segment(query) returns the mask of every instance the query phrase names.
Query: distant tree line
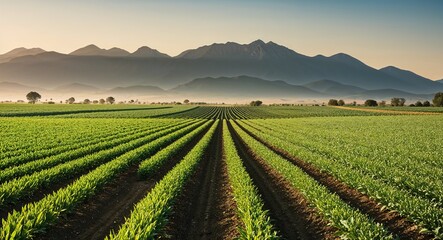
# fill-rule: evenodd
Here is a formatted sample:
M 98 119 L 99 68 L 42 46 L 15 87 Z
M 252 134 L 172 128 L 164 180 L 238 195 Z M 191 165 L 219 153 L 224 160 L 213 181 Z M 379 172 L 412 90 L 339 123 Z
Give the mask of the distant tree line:
M 106 104 L 104 103 L 112 104 L 116 101 L 114 97 L 110 96 L 105 99 L 94 100 L 92 101 L 89 99 L 84 99 L 82 103 L 85 104 Z M 34 104 L 39 101 L 42 97 L 38 92 L 32 91 L 25 96 L 29 103 Z M 432 106 L 439 107 L 443 107 L 443 92 L 437 92 L 432 101 Z M 385 101 L 376 102 L 378 101 L 371 99 L 367 99 L 364 104 L 366 106 L 387 106 Z M 391 106 L 405 106 L 406 102 L 405 98 L 395 98 L 397 97 L 391 99 Z M 327 102 L 329 106 L 344 106 L 345 104 L 344 100 L 331 99 Z M 409 106 L 425 107 L 430 107 L 431 103 L 427 100 L 423 102 L 418 101 L 414 104 L 410 104 Z M 259 100 L 251 101 L 249 105 L 252 106 L 260 106 L 264 103 Z M 65 101 L 68 104 L 74 104 L 76 100 L 74 97 L 71 97 Z M 191 103 L 187 98 L 182 102 L 185 104 L 197 104 L 195 103 Z M 355 101 L 349 105 L 357 106 Z M 132 100 L 128 103 L 135 103 L 136 101 Z M 51 100 L 49 103 L 54 103 L 51 98 Z

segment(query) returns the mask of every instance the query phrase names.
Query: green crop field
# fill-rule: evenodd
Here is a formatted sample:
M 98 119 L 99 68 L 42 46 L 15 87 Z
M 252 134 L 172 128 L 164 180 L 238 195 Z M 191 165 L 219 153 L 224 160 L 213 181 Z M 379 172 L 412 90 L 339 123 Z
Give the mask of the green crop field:
M 364 107 L 339 108 L 322 106 L 265 106 L 255 107 L 231 105 L 227 106 L 155 105 L 86 105 L 0 104 L 0 239 L 275 239 L 443 239 L 443 114 L 440 108 L 369 108 L 388 111 L 364 111 Z

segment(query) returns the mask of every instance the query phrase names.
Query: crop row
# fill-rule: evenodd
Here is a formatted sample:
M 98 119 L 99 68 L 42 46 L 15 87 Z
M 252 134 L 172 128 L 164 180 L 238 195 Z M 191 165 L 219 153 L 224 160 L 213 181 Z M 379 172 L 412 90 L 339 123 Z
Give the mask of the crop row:
M 87 170 L 91 169 L 109 161 L 118 156 L 152 141 L 166 134 L 172 133 L 189 124 L 190 123 L 185 123 L 156 132 L 152 132 L 146 136 L 134 140 L 120 145 L 111 149 L 104 150 L 96 152 L 73 161 L 58 165 L 57 166 L 15 179 L 0 185 L 0 207 L 7 203 L 13 203 L 25 196 L 30 195 L 43 186 L 50 186 L 52 183 L 71 178 Z M 200 121 L 190 125 L 186 129 L 195 127 L 201 123 Z
M 199 127 L 194 131 L 184 136 L 167 147 L 158 152 L 153 156 L 141 162 L 138 171 L 138 176 L 142 179 L 146 178 L 150 176 L 156 172 L 168 161 L 179 152 L 182 151 L 182 148 L 189 143 L 200 133 L 204 131 L 211 122 L 212 121 L 207 121 L 206 123 Z
M 34 172 L 52 167 L 66 162 L 110 148 L 114 147 L 119 145 L 142 137 L 168 128 L 168 125 L 161 124 L 158 126 L 153 126 L 148 130 L 143 131 L 124 136 L 119 138 L 119 134 L 109 139 L 104 139 L 96 144 L 88 145 L 78 148 L 73 148 L 59 154 L 50 156 L 46 158 L 34 160 L 30 160 L 25 157 L 21 158 L 14 158 L 14 162 L 8 161 L 6 162 L 14 166 L 2 170 L 0 173 L 0 183 L 10 180 L 16 177 L 19 177 L 30 174 Z
M 120 173 L 128 169 L 131 165 L 135 164 L 152 155 L 159 150 L 179 138 L 183 136 L 203 122 L 199 122 L 190 126 L 184 128 L 180 127 L 174 131 L 168 134 L 165 132 L 160 133 L 146 144 L 133 150 L 128 151 L 109 162 L 102 165 L 87 174 L 82 176 L 77 180 L 68 186 L 48 195 L 38 202 L 27 204 L 19 211 L 15 211 L 9 214 L 7 218 L 3 220 L 2 228 L 0 230 L 0 239 L 27 239 L 32 237 L 37 233 L 42 231 L 50 224 L 56 221 L 65 212 L 71 212 L 79 203 L 92 196 L 104 185 L 113 179 Z
M 111 119 L 104 119 L 100 121 L 88 119 L 73 119 L 69 120 L 63 119 L 33 118 L 2 118 L 0 122 L 0 126 L 2 130 L 0 134 L 2 141 L 0 141 L 0 159 L 3 159 L 30 153 L 42 150 L 56 148 L 60 146 L 65 146 L 87 141 L 94 139 L 98 136 L 107 136 L 106 133 L 115 133 L 121 131 L 129 131 L 146 127 L 140 120 L 126 120 L 118 121 Z
M 345 165 L 350 169 L 354 170 L 390 185 L 405 190 L 418 197 L 424 198 L 443 207 L 443 168 L 436 167 L 438 160 L 434 158 L 439 156 L 436 151 L 424 155 L 417 153 L 413 156 L 414 150 L 411 145 L 408 145 L 409 150 L 402 152 L 390 148 L 375 146 L 370 140 L 371 137 L 367 135 L 366 141 L 357 143 L 358 137 L 354 135 L 350 138 L 346 139 L 341 133 L 337 132 L 329 131 L 329 135 L 324 132 L 313 129 L 308 133 L 305 131 L 295 134 L 293 132 L 289 133 L 292 142 L 296 142 L 301 146 L 318 153 L 338 163 Z M 281 127 L 286 128 L 285 124 L 268 123 L 260 126 L 269 133 L 277 131 L 283 134 Z M 378 137 L 377 144 L 383 143 L 390 133 L 385 133 L 382 138 Z M 320 142 L 312 139 L 325 139 Z M 353 142 L 348 140 L 353 138 Z
M 131 119 L 140 118 L 155 118 L 172 114 L 176 114 L 185 112 L 197 107 L 193 106 L 174 106 L 172 107 L 160 107 L 144 109 L 139 109 L 133 110 L 129 109 L 124 111 L 104 112 L 77 113 L 77 114 L 61 115 L 53 116 L 59 118 L 133 118 Z
M 201 162 L 217 127 L 219 121 L 216 121 L 210 129 L 197 144 L 171 171 L 167 173 L 161 181 L 157 183 L 155 187 L 148 193 L 146 197 L 139 202 L 132 211 L 130 216 L 120 228 L 117 233 L 112 232 L 107 239 L 153 239 L 159 235 L 160 231 L 165 225 L 168 220 L 168 216 L 171 211 L 171 207 L 177 197 L 183 189 L 185 183 L 195 170 L 199 162 Z
M 283 131 L 276 127 L 267 130 L 263 126 L 255 125 L 256 129 L 242 123 L 243 126 L 261 139 L 272 145 L 312 164 L 319 169 L 331 174 L 341 181 L 367 195 L 374 199 L 388 208 L 388 209 L 397 211 L 403 216 L 408 218 L 422 227 L 422 231 L 431 231 L 438 237 L 442 237 L 443 215 L 443 210 L 434 201 L 426 198 L 426 195 L 413 194 L 410 190 L 399 188 L 398 185 L 392 184 L 382 180 L 377 175 L 383 174 L 383 172 L 377 173 L 376 172 L 368 174 L 367 171 L 378 165 L 377 169 L 381 169 L 384 167 L 389 170 L 393 168 L 386 167 L 386 162 L 385 158 L 371 158 L 366 160 L 357 157 L 356 159 L 346 158 L 339 152 L 345 150 L 336 149 L 329 152 L 323 152 L 318 150 L 325 150 L 324 144 L 319 136 L 317 139 L 317 145 L 305 146 L 307 140 L 304 140 L 289 131 Z M 353 161 L 360 161 L 360 165 L 365 166 L 365 172 L 349 166 Z M 413 173 L 404 173 L 410 179 L 417 179 Z M 422 187 L 422 185 L 417 186 L 411 185 L 408 188 L 415 189 Z M 332 151 L 336 151 L 335 155 Z
M 145 131 L 148 129 L 152 128 L 152 126 L 146 127 L 140 128 L 123 129 L 117 132 L 104 130 L 105 131 L 96 132 L 96 135 L 92 136 L 89 135 L 85 136 L 80 135 L 76 136 L 69 135 L 66 137 L 72 138 L 76 138 L 78 141 L 61 144 L 53 145 L 52 144 L 48 145 L 42 144 L 35 146 L 30 146 L 24 147 L 17 151 L 10 151 L 12 153 L 0 160 L 0 169 L 3 169 L 25 163 L 55 155 L 75 149 L 96 144 L 102 142 L 106 142 L 116 138 L 134 134 Z M 158 122 L 159 126 L 162 124 Z
M 328 191 L 325 187 L 309 176 L 300 169 L 265 146 L 250 136 L 234 123 L 233 125 L 235 130 L 249 148 L 253 150 L 254 154 L 282 176 L 296 188 L 305 198 L 311 206 L 315 208 L 320 215 L 334 227 L 338 229 L 337 234 L 346 239 L 393 239 L 392 235 L 381 225 L 374 222 L 365 215 L 349 206 L 344 202 L 335 194 Z
M 225 120 L 223 122 L 223 148 L 224 158 L 226 162 L 228 175 L 237 209 L 237 215 L 243 225 L 239 228 L 240 235 L 240 239 L 276 239 L 277 237 L 276 233 L 274 230 L 267 212 L 264 208 L 263 202 L 257 190 L 242 163 L 242 161 L 239 156 Z

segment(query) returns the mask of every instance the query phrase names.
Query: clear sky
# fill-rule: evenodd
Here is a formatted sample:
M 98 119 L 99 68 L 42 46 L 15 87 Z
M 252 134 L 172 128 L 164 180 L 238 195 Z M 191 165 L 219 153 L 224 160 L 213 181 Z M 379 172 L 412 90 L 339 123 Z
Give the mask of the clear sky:
M 66 53 L 92 43 L 102 48 L 120 47 L 132 52 L 139 47 L 145 45 L 174 56 L 187 49 L 216 42 L 220 43 L 229 41 L 248 43 L 257 39 L 275 42 L 288 47 L 302 54 L 311 56 L 322 54 L 327 56 L 340 52 L 347 53 L 376 68 L 392 65 L 413 71 L 430 79 L 443 79 L 443 0 L 376 0 L 368 1 L 346 0 L 276 0 L 272 1 L 254 0 L 237 1 L 233 0 L 195 0 L 191 1 L 179 0 L 94 0 L 38 0 L 0 0 L 0 54 L 17 47 L 36 47 Z

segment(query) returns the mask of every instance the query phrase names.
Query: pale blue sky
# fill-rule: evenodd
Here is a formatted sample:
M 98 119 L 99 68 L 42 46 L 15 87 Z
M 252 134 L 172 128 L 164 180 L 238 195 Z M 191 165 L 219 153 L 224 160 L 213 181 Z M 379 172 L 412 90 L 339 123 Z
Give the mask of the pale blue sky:
M 248 43 L 257 39 L 279 43 L 303 54 L 312 56 L 317 54 L 330 55 L 340 52 L 345 52 L 376 68 L 392 65 L 411 70 L 432 79 L 443 79 L 443 1 L 435 0 L 394 0 L 356 1 L 350 0 L 282 1 L 240 1 L 228 0 L 160 1 L 138 0 L 127 1 L 107 0 L 86 1 L 50 0 L 31 1 L 17 0 L 0 0 L 0 54 L 17 47 L 35 47 L 67 53 L 91 43 L 103 48 L 120 47 L 133 52 L 143 44 L 174 56 L 187 49 L 218 42 L 234 41 L 241 43 Z

